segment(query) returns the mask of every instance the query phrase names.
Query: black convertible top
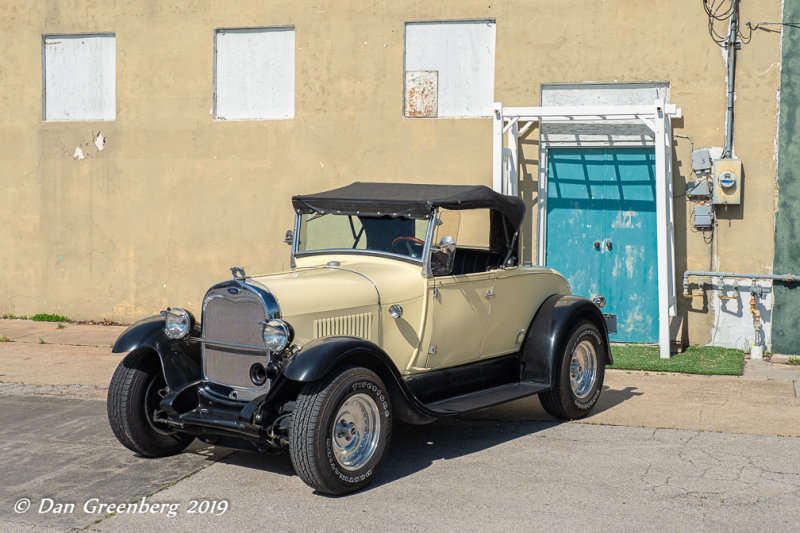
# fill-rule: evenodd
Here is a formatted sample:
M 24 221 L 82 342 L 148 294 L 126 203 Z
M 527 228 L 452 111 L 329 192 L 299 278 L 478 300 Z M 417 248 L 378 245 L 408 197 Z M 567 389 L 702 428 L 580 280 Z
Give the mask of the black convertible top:
M 368 216 L 383 216 L 417 218 L 427 218 L 438 207 L 457 210 L 483 208 L 492 209 L 504 215 L 514 232 L 518 231 L 525 213 L 525 206 L 519 198 L 498 193 L 488 187 L 480 185 L 451 185 L 395 183 L 356 182 L 340 188 L 314 194 L 293 196 L 292 200 L 295 211 L 301 214 L 320 213 L 353 214 Z

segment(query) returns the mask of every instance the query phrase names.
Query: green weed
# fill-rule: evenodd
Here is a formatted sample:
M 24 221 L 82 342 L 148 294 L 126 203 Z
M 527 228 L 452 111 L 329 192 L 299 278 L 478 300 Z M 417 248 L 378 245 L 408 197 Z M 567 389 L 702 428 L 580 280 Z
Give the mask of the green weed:
M 60 315 L 51 314 L 43 313 L 39 313 L 29 318 L 34 321 L 45 322 L 64 322 L 68 323 L 72 321 L 67 317 Z

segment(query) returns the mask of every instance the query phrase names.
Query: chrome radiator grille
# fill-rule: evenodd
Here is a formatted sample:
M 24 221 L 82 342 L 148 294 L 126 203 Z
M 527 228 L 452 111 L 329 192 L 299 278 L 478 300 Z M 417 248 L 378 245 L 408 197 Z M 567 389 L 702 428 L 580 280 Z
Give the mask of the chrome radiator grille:
M 363 313 L 318 320 L 314 320 L 315 338 L 335 336 L 352 336 L 362 338 L 367 340 L 371 340 L 372 325 L 372 313 Z
M 203 337 L 209 341 L 203 344 L 203 364 L 205 377 L 211 381 L 232 387 L 259 390 L 268 388 L 269 382 L 261 387 L 256 387 L 249 378 L 250 367 L 257 362 L 265 366 L 268 362 L 268 351 L 262 350 L 214 345 L 212 341 L 219 341 L 245 345 L 263 346 L 260 323 L 266 319 L 266 312 L 263 304 L 258 296 L 245 290 L 233 295 L 223 289 L 206 297 L 203 314 Z

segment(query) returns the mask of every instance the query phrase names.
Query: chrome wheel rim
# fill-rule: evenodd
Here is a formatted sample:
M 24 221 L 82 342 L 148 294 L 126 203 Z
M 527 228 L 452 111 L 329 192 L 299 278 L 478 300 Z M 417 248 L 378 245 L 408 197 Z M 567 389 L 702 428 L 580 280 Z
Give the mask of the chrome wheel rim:
M 596 381 L 597 373 L 597 353 L 594 344 L 588 340 L 582 340 L 572 352 L 570 363 L 570 382 L 573 394 L 579 399 L 584 399 L 589 396 L 593 389 Z
M 339 409 L 333 422 L 332 433 L 332 444 L 334 457 L 339 465 L 345 470 L 352 471 L 362 468 L 373 456 L 377 447 L 380 435 L 380 420 L 378 407 L 373 398 L 362 392 L 349 397 Z

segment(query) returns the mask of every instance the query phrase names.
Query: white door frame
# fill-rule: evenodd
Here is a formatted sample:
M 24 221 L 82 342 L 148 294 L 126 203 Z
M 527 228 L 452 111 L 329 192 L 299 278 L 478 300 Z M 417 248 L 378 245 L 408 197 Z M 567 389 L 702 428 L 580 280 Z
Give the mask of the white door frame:
M 659 354 L 661 358 L 670 358 L 669 317 L 676 316 L 675 271 L 674 262 L 674 221 L 672 195 L 672 145 L 671 120 L 681 118 L 681 110 L 673 104 L 668 104 L 663 100 L 657 100 L 653 105 L 590 106 L 506 107 L 498 101 L 492 107 L 493 125 L 493 189 L 504 194 L 518 195 L 518 140 L 531 127 L 545 120 L 550 123 L 638 120 L 642 122 L 652 131 L 655 155 L 656 187 L 657 251 L 658 261 Z M 546 161 L 539 160 L 539 190 L 537 204 L 539 228 L 537 259 L 540 265 L 546 262 L 545 246 L 547 186 L 547 170 Z M 508 147 L 504 146 L 504 136 L 508 132 Z

